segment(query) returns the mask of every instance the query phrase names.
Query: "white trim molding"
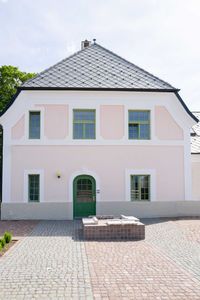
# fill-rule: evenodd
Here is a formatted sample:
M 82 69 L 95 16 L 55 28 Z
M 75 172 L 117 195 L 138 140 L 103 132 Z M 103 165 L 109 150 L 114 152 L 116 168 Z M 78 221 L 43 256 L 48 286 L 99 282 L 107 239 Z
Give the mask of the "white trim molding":
M 38 202 L 44 202 L 44 170 L 37 170 L 33 169 L 31 170 L 24 170 L 24 202 L 28 203 L 29 202 L 28 199 L 28 175 L 40 175 L 40 201 Z
M 126 197 L 126 201 L 131 201 L 130 190 L 131 189 L 130 178 L 131 175 L 142 175 L 147 174 L 145 175 L 150 175 L 150 201 L 156 201 L 156 170 L 154 169 L 126 169 L 125 178 L 125 189 L 126 189 L 125 193 Z
M 44 128 L 44 107 L 36 106 L 32 104 L 28 109 L 25 113 L 25 137 L 24 142 L 26 145 L 29 144 L 33 145 L 38 144 L 43 144 L 45 143 Z M 40 138 L 38 139 L 30 139 L 29 136 L 29 124 L 30 112 L 40 112 Z
M 194 199 L 193 195 L 192 186 L 192 169 L 191 154 L 190 135 L 190 129 L 186 129 L 184 133 L 185 144 L 184 149 L 184 176 L 185 194 L 185 200 L 189 200 L 189 201 Z
M 87 175 L 91 176 L 95 179 L 96 183 L 96 202 L 99 202 L 100 200 L 100 192 L 101 194 L 100 185 L 100 180 L 98 176 L 95 172 L 87 170 L 88 169 L 82 168 L 81 170 L 77 171 L 76 171 L 70 176 L 69 183 L 69 202 L 73 202 L 73 182 L 76 177 L 82 175 Z

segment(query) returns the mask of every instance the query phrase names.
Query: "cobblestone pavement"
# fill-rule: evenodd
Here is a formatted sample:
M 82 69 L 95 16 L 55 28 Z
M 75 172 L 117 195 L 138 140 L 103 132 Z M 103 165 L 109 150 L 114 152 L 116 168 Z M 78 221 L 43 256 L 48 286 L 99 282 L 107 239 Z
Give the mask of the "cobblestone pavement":
M 3 236 L 5 232 L 11 232 L 13 237 L 13 239 L 18 239 L 18 240 L 28 235 L 39 222 L 40 221 L 35 220 L 27 221 L 5 221 L 0 220 L 0 236 Z
M 34 229 L 31 234 L 24 239 L 4 258 L 0 262 L 0 299 L 6 300 L 9 299 L 80 299 L 92 299 L 92 294 L 90 280 L 84 243 L 81 239 L 80 230 L 80 221 L 41 221 Z
M 200 280 L 200 219 L 179 219 L 168 219 L 164 220 L 156 219 L 150 219 L 142 220 L 146 225 L 146 240 L 152 245 L 161 251 L 167 256 L 188 272 Z M 200 294 L 199 297 L 200 300 Z
M 107 241 L 91 241 L 83 242 L 80 221 L 41 221 L 33 230 L 30 235 L 26 237 L 6 256 L 0 260 L 0 300 L 31 299 L 105 299 L 113 300 L 130 299 L 159 299 L 200 300 L 200 275 L 199 257 L 200 253 L 199 232 L 200 220 L 158 219 L 146 219 L 146 237 L 145 241 Z

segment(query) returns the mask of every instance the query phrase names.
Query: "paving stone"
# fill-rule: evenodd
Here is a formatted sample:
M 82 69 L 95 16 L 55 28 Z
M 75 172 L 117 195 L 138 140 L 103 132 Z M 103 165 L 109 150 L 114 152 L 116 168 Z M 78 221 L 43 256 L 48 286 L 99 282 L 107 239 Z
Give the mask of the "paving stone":
M 149 225 L 146 228 L 146 241 L 129 242 L 95 242 L 86 241 L 86 248 L 94 299 L 101 299 L 105 298 L 112 299 L 176 299 L 184 300 L 189 299 L 200 299 L 200 283 L 198 276 L 194 276 L 196 271 L 200 272 L 200 268 L 196 267 L 196 256 L 192 257 L 193 254 L 200 253 L 198 243 L 188 243 L 188 239 L 181 243 L 182 236 L 179 229 L 174 228 L 175 224 L 169 224 L 159 219 L 141 220 Z M 183 267 L 182 260 L 187 256 L 187 262 L 191 269 L 190 273 L 187 269 Z M 192 247 L 197 246 L 197 251 Z M 169 252 L 170 247 L 174 250 Z M 174 241 L 174 245 L 170 244 Z
M 39 222 L 38 220 L 34 220 L 26 221 L 25 220 L 21 221 L 22 220 L 16 221 L 4 221 L 0 220 L 0 237 L 3 236 L 4 232 L 11 232 L 13 237 L 13 239 L 18 239 L 18 240 L 28 235 L 34 228 Z
M 146 224 L 146 240 L 152 245 L 162 251 L 165 255 L 171 259 L 188 272 L 195 277 L 200 280 L 200 218 L 164 218 L 162 219 L 145 219 L 141 220 Z
M 87 259 L 81 233 L 81 223 L 78 221 L 41 221 L 28 236 L 24 239 L 5 257 L 0 262 L 0 272 L 1 276 L 0 285 L 0 299 L 14 299 L 11 293 L 7 295 L 6 288 L 17 297 L 26 297 L 26 295 L 33 299 L 39 299 L 46 295 L 48 299 L 55 299 L 62 296 L 65 299 L 70 299 L 67 297 L 81 297 L 85 299 L 88 297 L 88 291 L 86 294 L 86 287 L 92 295 L 90 281 L 90 277 L 87 265 Z
M 117 242 L 110 241 L 104 242 L 82 242 L 81 223 L 77 221 L 43 221 L 38 224 L 29 235 L 23 240 L 6 256 L 0 260 L 0 299 L 54 299 L 89 299 L 107 299 L 111 300 L 126 299 L 178 299 L 182 300 L 189 299 L 200 299 L 200 284 L 199 277 L 200 267 L 199 263 L 200 247 L 199 233 L 200 229 L 200 220 L 159 219 L 143 220 L 146 224 L 146 241 L 130 242 L 125 241 Z M 26 229 L 26 235 L 30 230 L 30 223 Z M 20 231 L 20 226 L 18 226 L 18 234 Z

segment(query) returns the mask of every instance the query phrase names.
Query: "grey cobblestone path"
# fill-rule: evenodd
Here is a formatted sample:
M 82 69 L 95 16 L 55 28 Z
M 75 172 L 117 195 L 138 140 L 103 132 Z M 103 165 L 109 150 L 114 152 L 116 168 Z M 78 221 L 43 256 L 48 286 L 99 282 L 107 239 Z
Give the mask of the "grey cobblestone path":
M 0 262 L 0 299 L 7 300 L 12 299 L 93 299 L 84 243 L 81 239 L 81 223 L 78 221 L 41 221 L 25 239 L 5 257 Z
M 197 241 L 191 240 L 186 240 L 184 237 L 184 233 L 181 227 L 176 225 L 171 222 L 166 222 L 159 219 L 145 219 L 141 220 L 148 226 L 145 227 L 146 233 L 146 238 L 145 240 L 157 248 L 167 256 L 188 272 L 195 277 L 200 280 L 200 245 Z

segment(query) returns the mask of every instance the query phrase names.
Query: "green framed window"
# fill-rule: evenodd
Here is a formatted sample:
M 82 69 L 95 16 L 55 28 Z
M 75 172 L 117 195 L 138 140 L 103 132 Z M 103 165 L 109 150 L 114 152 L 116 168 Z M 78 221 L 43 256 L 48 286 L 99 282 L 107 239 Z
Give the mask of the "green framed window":
M 29 138 L 32 139 L 40 139 L 40 112 L 29 112 Z
M 95 139 L 95 121 L 96 117 L 95 114 L 95 110 L 73 110 L 73 138 L 76 139 Z
M 38 174 L 30 174 L 32 175 L 28 175 L 28 195 L 29 193 L 28 198 L 29 202 L 39 202 L 40 200 L 40 175 Z
M 131 201 L 145 201 L 150 200 L 150 175 L 131 175 L 131 179 L 130 177 L 131 183 Z
M 142 110 L 138 111 L 134 111 L 130 110 L 128 113 L 128 120 L 129 118 L 128 129 L 129 139 L 150 139 L 150 111 L 144 111 Z

